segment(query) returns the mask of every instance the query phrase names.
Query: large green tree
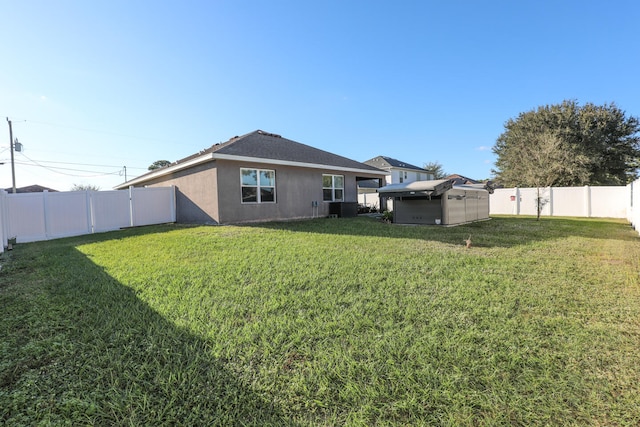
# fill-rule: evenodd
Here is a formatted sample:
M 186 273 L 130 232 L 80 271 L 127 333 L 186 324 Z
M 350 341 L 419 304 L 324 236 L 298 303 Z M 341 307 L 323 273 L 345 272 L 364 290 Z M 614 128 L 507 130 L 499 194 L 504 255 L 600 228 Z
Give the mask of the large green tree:
M 565 100 L 560 104 L 544 106 L 521 114 L 516 119 L 509 119 L 505 124 L 505 130 L 496 141 L 493 151 L 497 156 L 495 174 L 497 182 L 506 186 L 526 186 L 530 187 L 592 185 L 616 185 L 625 184 L 637 178 L 640 155 L 640 123 L 637 117 L 629 117 L 613 103 L 600 106 L 589 103 L 581 106 L 575 101 Z

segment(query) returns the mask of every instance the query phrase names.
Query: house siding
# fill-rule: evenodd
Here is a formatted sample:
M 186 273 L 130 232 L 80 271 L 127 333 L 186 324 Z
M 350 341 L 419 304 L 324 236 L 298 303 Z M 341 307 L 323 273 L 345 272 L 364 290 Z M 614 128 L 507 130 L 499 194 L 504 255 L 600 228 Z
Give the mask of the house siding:
M 217 195 L 218 191 L 217 161 L 196 166 L 187 170 L 183 170 L 164 177 L 149 181 L 145 186 L 152 187 L 175 185 L 176 189 L 176 221 L 180 223 L 195 223 L 214 224 L 219 222 L 219 208 Z
M 344 175 L 344 202 L 357 202 L 356 176 L 364 176 L 359 174 L 330 169 L 318 169 L 219 159 L 181 171 L 147 182 L 145 186 L 152 187 L 175 185 L 176 189 L 176 206 L 177 210 L 176 221 L 181 223 L 229 224 L 238 223 L 323 217 L 329 214 L 329 202 L 323 202 L 322 181 L 322 174 Z M 270 169 L 276 172 L 276 203 L 241 203 L 240 168 Z M 318 201 L 316 209 L 311 204 Z M 370 178 L 379 176 L 371 174 Z
M 219 223 L 233 223 L 310 218 L 317 216 L 327 216 L 329 212 L 329 202 L 322 202 L 322 175 L 327 173 L 345 176 L 344 201 L 357 202 L 356 174 L 333 170 L 311 169 L 306 168 L 258 163 L 253 163 L 226 161 L 219 161 L 218 171 L 219 185 L 226 190 L 219 194 L 219 204 L 220 208 Z M 241 202 L 240 168 L 273 169 L 276 174 L 276 203 L 261 203 L 249 204 Z M 318 207 L 314 210 L 312 202 L 318 202 Z

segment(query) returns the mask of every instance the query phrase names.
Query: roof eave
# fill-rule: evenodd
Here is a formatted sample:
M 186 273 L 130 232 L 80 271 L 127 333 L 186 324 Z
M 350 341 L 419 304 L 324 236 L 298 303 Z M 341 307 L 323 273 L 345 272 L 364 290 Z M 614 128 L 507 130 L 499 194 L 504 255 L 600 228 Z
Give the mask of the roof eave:
M 159 178 L 172 173 L 203 163 L 214 160 L 214 153 L 208 153 L 203 155 L 182 163 L 160 169 L 125 182 L 112 188 L 117 189 L 123 189 L 155 179 Z
M 348 167 L 332 165 L 321 164 L 284 160 L 253 157 L 224 154 L 214 154 L 214 158 L 222 160 L 240 161 L 256 163 L 301 167 L 314 169 L 331 170 L 368 174 L 379 176 L 387 176 L 386 172 L 381 170 L 372 170 Z
M 167 167 L 131 180 L 114 187 L 114 189 L 122 189 L 137 185 L 193 166 L 215 160 L 220 160 L 241 161 L 255 163 L 299 167 L 326 170 L 331 170 L 364 174 L 384 177 L 388 174 L 382 170 L 372 170 L 340 166 L 319 164 L 303 162 L 251 157 L 217 153 L 214 152 L 203 155 L 183 163 Z

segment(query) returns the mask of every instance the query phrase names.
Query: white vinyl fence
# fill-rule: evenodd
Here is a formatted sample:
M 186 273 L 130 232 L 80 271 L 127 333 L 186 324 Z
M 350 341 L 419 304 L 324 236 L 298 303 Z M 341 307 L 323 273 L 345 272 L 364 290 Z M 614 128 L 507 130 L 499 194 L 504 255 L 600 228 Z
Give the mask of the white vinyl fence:
M 595 186 L 573 187 L 552 187 L 540 188 L 540 195 L 542 206 L 541 215 L 548 216 L 596 217 L 625 218 L 640 232 L 640 179 L 626 186 Z M 536 188 L 521 188 L 496 189 L 490 197 L 490 214 L 529 215 L 537 215 L 537 206 L 536 202 L 538 193 Z
M 586 187 L 554 187 L 540 188 L 540 194 L 542 207 L 541 215 L 547 216 L 600 217 L 627 218 L 627 211 L 630 206 L 630 187 L 626 186 Z M 509 188 L 507 189 L 496 189 L 490 197 L 490 212 L 494 214 L 537 215 L 537 188 Z
M 640 233 L 640 180 L 637 180 L 630 185 L 631 200 L 627 218 L 632 225 L 633 225 L 634 229 Z
M 16 243 L 22 243 L 116 230 L 121 228 L 175 222 L 176 218 L 175 187 L 133 188 L 127 190 L 97 191 L 50 192 L 12 194 L 0 189 L 0 253 L 7 245 L 9 239 L 16 239 Z

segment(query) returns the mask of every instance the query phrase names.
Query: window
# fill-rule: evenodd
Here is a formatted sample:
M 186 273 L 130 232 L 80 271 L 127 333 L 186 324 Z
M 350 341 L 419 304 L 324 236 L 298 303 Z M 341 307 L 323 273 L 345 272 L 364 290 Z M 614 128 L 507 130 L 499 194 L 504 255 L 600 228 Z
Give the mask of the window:
M 241 168 L 241 187 L 242 203 L 260 203 L 275 202 L 275 170 L 248 169 Z
M 343 201 L 344 185 L 344 176 L 340 175 L 323 175 L 323 201 Z

